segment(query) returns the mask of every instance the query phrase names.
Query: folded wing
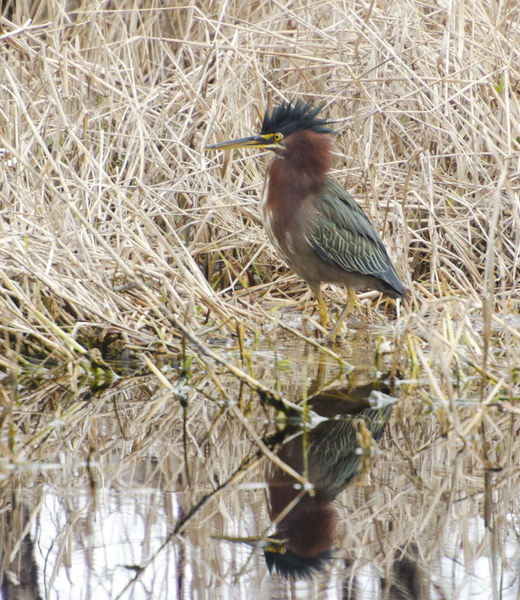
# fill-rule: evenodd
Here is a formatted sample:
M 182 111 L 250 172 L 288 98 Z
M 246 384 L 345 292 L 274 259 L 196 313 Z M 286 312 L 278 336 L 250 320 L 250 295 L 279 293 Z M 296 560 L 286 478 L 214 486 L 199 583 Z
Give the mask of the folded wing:
M 327 178 L 324 190 L 316 199 L 315 206 L 318 213 L 316 225 L 309 235 L 309 241 L 319 255 L 328 262 L 350 272 L 373 276 L 379 278 L 393 289 L 396 296 L 403 297 L 403 288 L 393 265 L 379 236 L 363 211 L 346 190 L 332 180 Z

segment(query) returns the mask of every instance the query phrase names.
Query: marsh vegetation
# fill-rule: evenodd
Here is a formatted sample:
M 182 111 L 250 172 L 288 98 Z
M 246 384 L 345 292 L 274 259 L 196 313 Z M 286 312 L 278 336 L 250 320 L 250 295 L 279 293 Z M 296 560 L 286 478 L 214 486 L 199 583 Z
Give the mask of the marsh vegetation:
M 408 597 L 393 584 L 402 581 L 410 598 L 519 597 L 519 390 L 520 76 L 519 9 L 516 2 L 322 1 L 202 1 L 194 3 L 62 1 L 14 2 L 2 2 L 0 72 L 0 529 L 2 592 L 9 599 L 22 587 L 44 598 L 297 597 Z M 359 202 L 382 237 L 408 293 L 399 309 L 375 292 L 363 292 L 337 346 L 321 341 L 307 286 L 284 266 L 262 229 L 257 207 L 268 153 L 252 158 L 244 151 L 209 157 L 204 146 L 257 131 L 265 109 L 292 97 L 322 103 L 337 132 L 334 176 Z M 351 419 L 358 443 L 358 477 L 344 480 L 322 507 L 334 521 L 333 551 L 322 572 L 298 582 L 268 571 L 260 543 L 283 529 L 283 518 L 271 512 L 275 467 L 287 473 L 283 452 L 289 433 L 305 440 L 298 490 L 311 494 L 313 444 L 312 399 L 336 389 L 334 412 L 321 417 Z M 362 424 L 350 402 L 363 403 L 383 386 L 391 401 L 383 432 Z M 341 311 L 345 290 L 329 287 L 324 293 L 327 304 Z

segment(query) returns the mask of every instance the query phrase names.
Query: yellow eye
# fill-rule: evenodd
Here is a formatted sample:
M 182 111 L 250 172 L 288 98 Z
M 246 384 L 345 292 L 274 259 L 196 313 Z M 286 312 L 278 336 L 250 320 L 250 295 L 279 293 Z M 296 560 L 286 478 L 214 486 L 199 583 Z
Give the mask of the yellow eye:
M 280 133 L 275 133 L 273 136 L 274 141 L 280 141 L 283 137 L 284 136 Z

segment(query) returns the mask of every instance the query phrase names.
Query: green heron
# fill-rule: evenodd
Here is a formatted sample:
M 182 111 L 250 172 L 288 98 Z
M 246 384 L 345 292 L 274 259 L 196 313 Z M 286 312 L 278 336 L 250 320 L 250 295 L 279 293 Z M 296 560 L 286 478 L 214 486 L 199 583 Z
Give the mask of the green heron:
M 332 502 L 354 479 L 361 469 L 362 455 L 360 436 L 363 431 L 371 433 L 367 438 L 379 442 L 393 409 L 393 404 L 389 403 L 379 408 L 372 408 L 368 404 L 352 397 L 349 390 L 336 389 L 335 401 L 343 404 L 342 413 L 321 422 L 309 431 L 307 462 L 309 481 L 314 485 L 314 495 L 305 495 L 291 511 L 278 523 L 276 533 L 264 546 L 264 554 L 268 568 L 285 577 L 291 576 L 295 579 L 311 578 L 313 574 L 322 571 L 333 557 L 332 547 L 336 526 L 336 511 Z M 269 487 L 270 504 L 269 511 L 272 519 L 283 513 L 299 492 L 292 477 L 277 467 L 271 465 L 267 479 Z M 296 436 L 290 429 L 275 435 L 284 435 L 288 441 L 283 444 L 276 455 L 298 472 L 303 473 L 303 447 L 301 434 Z M 331 392 L 326 392 L 309 399 L 309 407 L 320 415 L 330 413 Z M 367 393 L 375 387 L 371 384 L 361 389 Z
M 394 399 L 387 395 L 372 397 L 372 391 L 392 392 L 381 380 L 356 388 L 355 392 L 350 388 L 331 388 L 319 391 L 308 399 L 309 410 L 306 423 L 307 443 L 304 448 L 302 427 L 303 407 L 285 401 L 265 400 L 286 417 L 276 421 L 284 426 L 266 440 L 269 447 L 278 447 L 277 456 L 299 473 L 307 472 L 308 480 L 313 486 L 313 493 L 301 494 L 301 486 L 292 476 L 272 463 L 268 463 L 266 477 L 269 489 L 269 513 L 272 520 L 277 520 L 276 533 L 268 538 L 223 538 L 228 541 L 245 543 L 262 548 L 268 569 L 286 578 L 308 579 L 323 571 L 334 557 L 333 547 L 337 523 L 337 512 L 333 501 L 355 478 L 365 460 L 371 461 L 371 441 L 380 441 L 392 412 Z M 370 405 L 375 399 L 377 406 Z
M 305 280 L 318 301 L 322 326 L 327 327 L 328 315 L 321 291 L 321 283 L 341 284 L 347 287 L 347 304 L 329 335 L 329 339 L 334 339 L 343 321 L 355 302 L 356 295 L 354 290 L 365 287 L 377 290 L 394 299 L 403 297 L 403 286 L 379 236 L 363 211 L 346 190 L 327 176 L 333 161 L 333 145 L 330 134 L 337 133 L 328 127 L 329 121 L 318 116 L 323 106 L 314 107 L 309 103 L 300 101 L 280 104 L 270 115 L 266 110 L 260 135 L 216 144 L 207 149 L 259 148 L 272 150 L 276 156 L 267 169 L 261 203 L 262 219 L 270 239 L 290 268 Z

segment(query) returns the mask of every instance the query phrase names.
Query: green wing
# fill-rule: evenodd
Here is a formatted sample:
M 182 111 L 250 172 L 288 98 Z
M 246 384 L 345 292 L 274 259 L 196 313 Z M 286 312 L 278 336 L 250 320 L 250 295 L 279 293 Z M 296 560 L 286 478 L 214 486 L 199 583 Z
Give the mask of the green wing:
M 316 225 L 308 237 L 310 242 L 319 255 L 331 264 L 341 267 L 347 271 L 377 277 L 391 286 L 399 296 L 403 296 L 403 288 L 392 263 L 380 238 L 363 211 L 346 190 L 332 180 L 327 178 L 324 190 L 316 197 L 315 204 L 318 214 Z

